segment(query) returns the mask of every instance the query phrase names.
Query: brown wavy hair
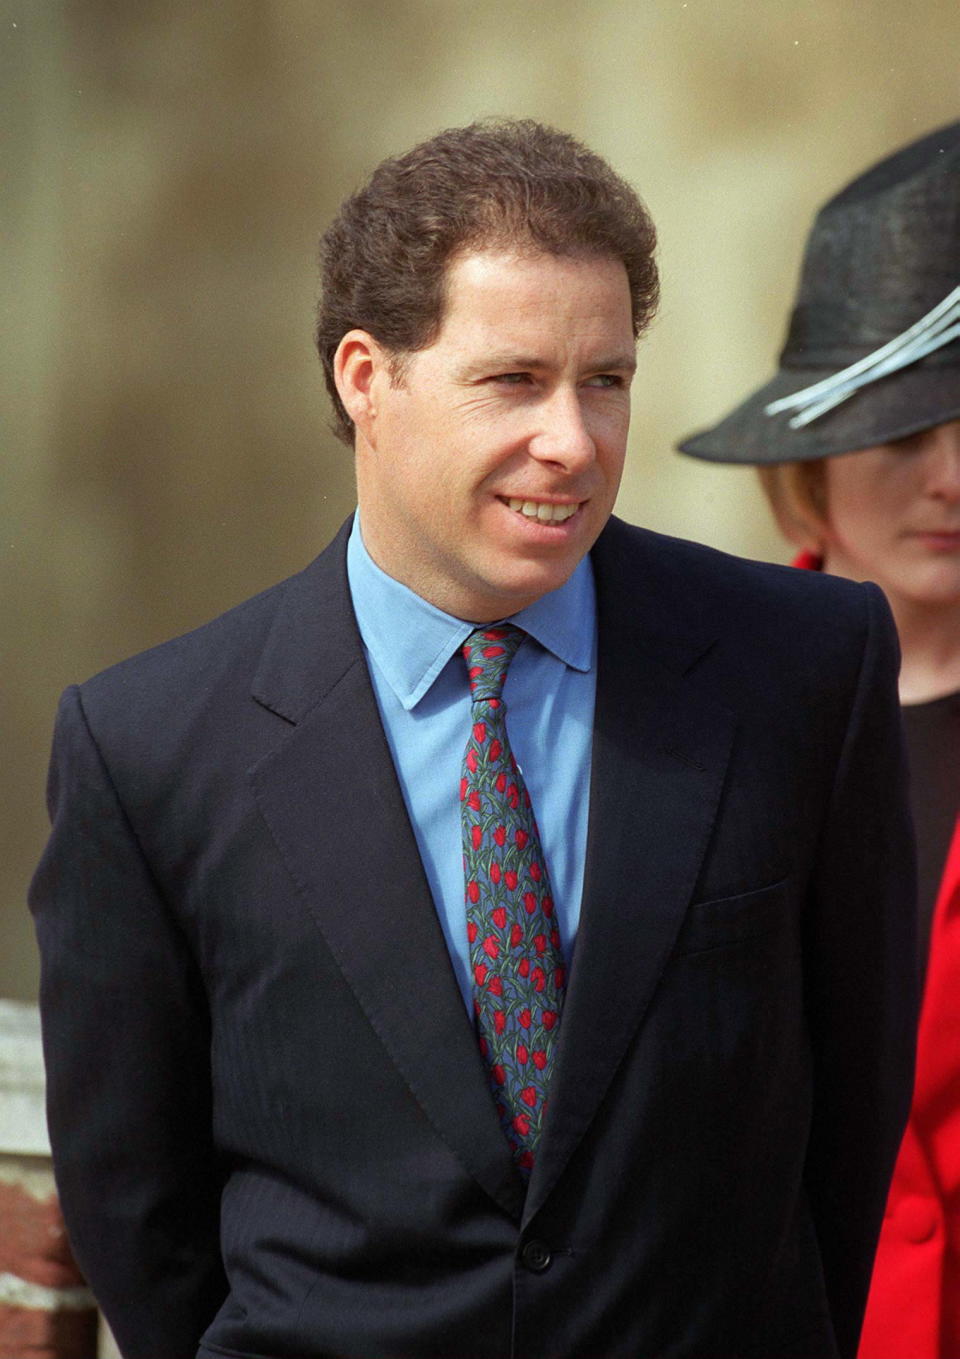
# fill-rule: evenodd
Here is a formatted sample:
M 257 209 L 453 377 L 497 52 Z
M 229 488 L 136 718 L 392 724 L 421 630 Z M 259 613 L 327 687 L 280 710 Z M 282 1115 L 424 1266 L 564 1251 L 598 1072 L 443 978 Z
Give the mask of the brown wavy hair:
M 402 380 L 404 356 L 432 344 L 443 322 L 446 268 L 456 254 L 488 248 L 561 255 L 587 254 L 622 259 L 629 282 L 635 338 L 643 332 L 655 313 L 658 300 L 655 227 L 638 195 L 604 160 L 569 135 L 532 120 L 489 120 L 442 132 L 400 156 L 382 161 L 366 184 L 346 200 L 321 241 L 321 295 L 317 313 L 316 342 L 336 416 L 335 433 L 350 444 L 354 428 L 336 390 L 332 363 L 341 338 L 352 328 L 368 331 L 395 359 L 393 378 Z

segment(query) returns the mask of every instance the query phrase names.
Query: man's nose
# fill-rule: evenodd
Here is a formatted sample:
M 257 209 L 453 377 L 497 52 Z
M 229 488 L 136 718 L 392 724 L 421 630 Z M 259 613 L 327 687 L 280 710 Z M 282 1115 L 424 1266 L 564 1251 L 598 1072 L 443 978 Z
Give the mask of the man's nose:
M 569 472 L 579 471 L 596 458 L 596 447 L 594 438 L 588 426 L 577 389 L 563 387 L 554 391 L 537 406 L 538 428 L 529 443 L 530 453 L 538 460 L 557 464 Z
M 931 495 L 952 501 L 960 501 L 960 420 L 954 420 L 933 428 L 928 432 L 926 454 L 927 489 Z

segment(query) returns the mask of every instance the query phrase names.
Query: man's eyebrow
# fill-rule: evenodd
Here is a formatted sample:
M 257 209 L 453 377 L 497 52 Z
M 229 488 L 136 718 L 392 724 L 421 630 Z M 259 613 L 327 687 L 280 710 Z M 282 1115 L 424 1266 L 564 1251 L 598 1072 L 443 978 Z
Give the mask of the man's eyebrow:
M 604 358 L 591 367 L 596 371 L 617 370 L 625 370 L 632 373 L 637 370 L 637 361 L 635 353 L 631 351 L 626 354 L 622 354 L 607 358 Z
M 518 372 L 541 369 L 551 366 L 541 357 L 513 352 L 504 352 L 491 354 L 470 362 L 467 367 L 468 373 L 505 372 Z M 621 370 L 633 373 L 637 367 L 637 361 L 634 352 L 604 356 L 588 365 L 584 371 L 597 372 Z

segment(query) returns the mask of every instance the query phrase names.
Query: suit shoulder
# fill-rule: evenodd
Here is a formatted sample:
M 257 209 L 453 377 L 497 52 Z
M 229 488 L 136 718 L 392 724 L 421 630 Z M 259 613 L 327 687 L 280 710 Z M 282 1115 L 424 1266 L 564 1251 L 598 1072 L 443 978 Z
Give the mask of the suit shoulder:
M 285 580 L 236 605 L 208 622 L 119 662 L 94 675 L 79 686 L 85 707 L 94 710 L 144 699 L 154 702 L 162 701 L 165 692 L 182 697 L 201 683 L 208 689 L 218 676 L 239 678 L 238 672 L 249 671 L 245 658 L 254 665 L 290 581 Z
M 611 521 L 610 530 L 602 535 L 594 559 L 599 598 L 613 600 L 617 619 L 633 618 L 638 635 L 657 634 L 666 648 L 676 650 L 673 635 L 720 640 L 727 654 L 737 654 L 740 663 L 769 674 L 775 657 L 778 671 L 791 671 L 799 678 L 832 675 L 841 683 L 858 672 L 867 646 L 875 642 L 895 669 L 898 653 L 896 634 L 887 602 L 878 587 L 792 567 L 738 557 L 704 545 Z
M 666 535 L 617 521 L 610 521 L 613 532 L 604 564 L 666 601 L 679 604 L 708 620 L 728 617 L 734 607 L 738 616 L 755 611 L 768 615 L 775 610 L 787 610 L 786 624 L 793 625 L 807 617 L 820 625 L 826 613 L 836 623 L 838 613 L 862 625 L 871 603 L 882 597 L 876 585 L 864 585 L 814 571 L 737 556 L 703 544 Z
M 218 690 L 249 693 L 251 681 L 278 617 L 283 614 L 294 632 L 307 629 L 323 601 L 346 590 L 345 546 L 351 524 L 349 519 L 319 556 L 300 571 L 241 602 L 207 623 L 111 666 L 79 686 L 85 706 L 113 706 L 139 700 L 156 702 L 188 700 L 192 692 L 206 695 Z

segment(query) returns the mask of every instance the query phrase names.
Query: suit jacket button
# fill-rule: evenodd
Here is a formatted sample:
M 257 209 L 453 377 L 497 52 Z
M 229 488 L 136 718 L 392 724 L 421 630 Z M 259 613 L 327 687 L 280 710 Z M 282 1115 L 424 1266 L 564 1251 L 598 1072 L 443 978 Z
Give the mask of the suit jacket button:
M 915 1244 L 921 1244 L 931 1239 L 938 1229 L 939 1217 L 936 1205 L 927 1199 L 918 1195 L 908 1194 L 898 1201 L 893 1208 L 893 1217 L 896 1230 L 903 1240 Z
M 549 1268 L 552 1262 L 552 1252 L 544 1241 L 534 1238 L 525 1242 L 521 1250 L 521 1259 L 524 1266 L 532 1272 L 538 1273 L 543 1272 Z

